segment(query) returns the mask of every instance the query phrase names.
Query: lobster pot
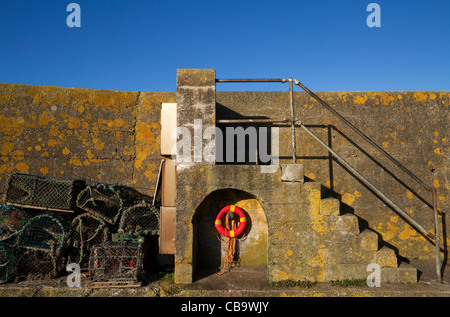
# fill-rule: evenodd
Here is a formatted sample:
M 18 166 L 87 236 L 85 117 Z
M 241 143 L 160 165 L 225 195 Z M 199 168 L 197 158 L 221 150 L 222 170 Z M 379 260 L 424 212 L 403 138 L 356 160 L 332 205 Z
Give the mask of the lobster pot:
M 21 230 L 25 225 L 32 217 L 25 211 L 20 208 L 14 206 L 8 205 L 2 205 L 0 208 L 0 241 L 6 239 L 10 236 Z
M 67 180 L 55 179 L 34 175 L 18 173 L 10 176 L 5 194 L 5 202 L 9 205 L 14 205 L 22 207 L 34 208 L 47 210 L 64 211 L 72 211 L 75 207 L 75 200 L 78 194 L 85 186 L 85 182 L 80 180 Z
M 89 259 L 89 275 L 91 281 L 138 281 L 143 273 L 142 256 L 142 243 L 127 241 L 116 242 L 108 241 L 94 247 L 91 251 Z
M 18 233 L 16 243 L 17 246 L 22 248 L 35 250 L 48 251 L 54 253 L 59 252 L 62 248 L 66 233 L 61 221 L 57 218 L 48 214 L 42 214 L 31 219 Z
M 125 201 L 129 194 L 126 188 L 121 186 L 108 184 L 92 184 L 94 185 L 89 185 L 77 196 L 76 205 L 79 208 L 89 212 L 109 223 L 114 225 L 120 218 Z
M 14 275 L 14 267 L 16 260 L 16 256 L 13 251 L 13 250 L 8 244 L 1 241 L 0 244 L 0 281 L 2 282 L 6 282 L 10 280 Z
M 16 260 L 15 267 L 15 276 L 25 278 L 28 280 L 37 280 L 50 279 L 55 277 L 58 273 L 57 265 L 58 259 L 56 255 L 50 252 L 42 250 L 25 250 L 25 248 Z
M 130 207 L 124 210 L 119 225 L 119 231 L 121 231 L 125 234 L 132 236 L 155 235 L 159 235 L 160 213 L 158 207 L 154 206 L 149 202 L 145 200 L 142 200 L 137 202 Z
M 68 253 L 68 263 L 78 263 L 83 268 L 87 268 L 89 260 L 90 253 L 93 247 L 107 240 L 109 233 L 107 224 L 101 219 L 92 214 L 87 212 L 77 216 L 72 221 L 69 231 L 69 236 L 67 241 Z

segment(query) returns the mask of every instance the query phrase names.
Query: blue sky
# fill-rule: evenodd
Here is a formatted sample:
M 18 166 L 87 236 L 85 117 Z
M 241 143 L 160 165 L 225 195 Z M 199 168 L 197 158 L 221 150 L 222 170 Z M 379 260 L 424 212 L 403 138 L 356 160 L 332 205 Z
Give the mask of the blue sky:
M 215 68 L 217 78 L 273 78 L 294 77 L 314 91 L 450 90 L 450 1 L 446 0 L 357 0 L 277 1 L 229 0 L 225 1 L 135 0 L 0 0 L 0 82 L 11 83 L 136 91 L 176 91 L 176 69 L 181 68 Z M 282 84 L 219 84 L 217 90 L 287 90 Z M 81 28 L 69 28 L 66 23 L 67 15 L 66 6 L 72 2 L 79 3 L 81 10 Z M 381 27 L 369 28 L 365 22 L 369 13 L 365 10 L 371 1 L 379 4 L 381 11 Z

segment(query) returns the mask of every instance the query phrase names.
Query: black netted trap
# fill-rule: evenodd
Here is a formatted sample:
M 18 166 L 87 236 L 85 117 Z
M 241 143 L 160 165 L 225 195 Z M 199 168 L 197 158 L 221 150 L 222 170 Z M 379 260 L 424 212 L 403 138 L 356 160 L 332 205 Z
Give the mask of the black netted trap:
M 36 279 L 54 277 L 57 272 L 57 263 L 63 247 L 66 234 L 64 227 L 59 219 L 49 214 L 42 214 L 31 218 L 20 230 L 11 233 L 8 237 L 0 240 L 0 280 L 5 282 L 15 277 L 24 277 L 28 279 Z
M 2 282 L 6 282 L 10 280 L 14 275 L 15 269 L 16 256 L 14 252 L 12 247 L 2 241 L 1 243 L 0 241 L 0 281 Z
M 68 263 L 77 263 L 82 267 L 87 267 L 88 265 L 89 255 L 92 248 L 96 245 L 106 241 L 109 237 L 109 228 L 103 220 L 90 213 L 84 213 L 73 219 L 70 229 L 70 232 L 67 244 L 69 250 Z
M 60 251 L 63 245 L 65 234 L 65 230 L 61 222 L 54 216 L 46 214 L 42 214 L 31 219 L 18 234 L 16 245 L 22 248 L 56 252 Z
M 25 278 L 29 280 L 35 280 L 42 279 L 53 278 L 58 274 L 57 267 L 57 255 L 53 254 L 50 252 L 39 250 L 27 250 L 19 255 L 15 262 L 15 277 Z
M 4 205 L 0 207 L 0 240 L 6 239 L 11 235 L 21 230 L 25 225 L 32 217 L 32 216 L 21 208 L 9 205 Z
M 116 185 L 104 184 L 95 184 L 89 185 L 78 195 L 76 202 L 77 207 L 87 211 L 97 216 L 110 224 L 115 224 L 119 218 L 121 213 L 125 198 L 126 198 L 121 187 Z
M 159 229 L 160 215 L 159 208 L 153 205 L 149 202 L 145 200 L 141 200 L 135 202 L 132 206 L 124 210 L 120 222 L 119 227 L 119 231 L 131 236 L 156 235 L 159 233 Z
M 93 183 L 80 180 L 68 180 L 18 173 L 9 178 L 4 198 L 4 205 L 0 205 L 0 281 L 6 282 L 18 277 L 30 279 L 52 278 L 65 271 L 67 264 L 76 263 L 82 267 L 92 269 L 92 280 L 108 280 L 135 281 L 142 271 L 141 246 L 145 236 L 158 235 L 160 218 L 159 209 L 151 203 L 152 199 L 136 191 L 132 188 L 116 184 Z
M 141 243 L 128 241 L 115 242 L 107 241 L 94 247 L 91 251 L 89 259 L 89 275 L 91 281 L 138 281 L 140 278 L 143 271 L 142 258 L 142 247 Z
M 7 204 L 11 204 L 23 207 L 34 208 L 49 210 L 73 210 L 75 207 L 75 199 L 78 193 L 84 186 L 84 181 L 78 180 L 66 180 L 56 179 L 35 175 L 18 173 L 10 176 L 8 181 L 4 199 Z

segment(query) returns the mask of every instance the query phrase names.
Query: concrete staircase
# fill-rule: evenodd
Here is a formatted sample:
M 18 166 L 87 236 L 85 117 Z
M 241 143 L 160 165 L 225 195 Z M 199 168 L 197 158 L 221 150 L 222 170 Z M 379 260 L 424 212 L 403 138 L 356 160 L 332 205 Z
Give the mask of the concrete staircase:
M 369 229 L 360 230 L 358 217 L 351 213 L 341 213 L 341 202 L 336 198 L 322 198 L 322 184 L 315 182 L 305 182 L 302 187 L 303 198 L 309 202 L 309 216 L 312 222 L 313 230 L 317 232 L 322 248 L 318 250 L 322 257 L 321 265 L 323 266 L 322 279 L 324 281 L 354 279 L 366 279 L 373 270 L 368 268 L 369 263 L 377 263 L 381 269 L 381 283 L 417 283 L 417 270 L 404 262 L 399 261 L 394 250 L 382 244 L 377 233 Z

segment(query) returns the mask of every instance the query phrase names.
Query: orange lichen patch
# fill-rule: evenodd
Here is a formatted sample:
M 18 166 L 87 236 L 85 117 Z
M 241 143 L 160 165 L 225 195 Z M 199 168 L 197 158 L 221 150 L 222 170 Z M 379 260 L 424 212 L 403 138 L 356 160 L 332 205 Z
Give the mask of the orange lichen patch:
M 406 240 L 421 241 L 425 239 L 413 228 L 409 225 L 408 224 L 404 224 L 403 231 L 400 232 L 398 236 L 400 240 Z
M 0 151 L 1 155 L 5 156 L 9 154 L 13 149 L 14 148 L 14 144 L 10 142 L 5 142 L 2 146 L 1 153 Z
M 82 166 L 82 162 L 80 160 L 77 156 L 72 156 L 69 162 L 71 164 L 78 166 Z
M 426 93 L 420 92 L 415 92 L 414 95 L 414 99 L 415 97 L 416 101 L 422 101 L 428 99 L 428 95 Z
M 436 148 L 433 152 L 439 155 L 445 156 L 445 152 L 443 152 L 439 149 L 441 148 Z
M 103 141 L 99 138 L 93 138 L 93 140 L 92 140 L 94 144 L 95 149 L 99 150 L 100 151 L 104 149 L 105 145 Z
M 17 150 L 13 152 L 12 155 L 13 160 L 20 161 L 24 159 L 24 152 L 20 150 Z
M 406 196 L 410 199 L 412 199 L 414 196 L 412 192 L 408 190 L 406 190 Z
M 353 202 L 354 202 L 356 198 L 355 195 L 349 193 L 345 193 L 342 197 L 342 202 L 350 206 L 351 206 Z
M 70 150 L 66 147 L 65 147 L 62 152 L 64 155 L 68 155 L 70 152 Z
M 15 168 L 20 172 L 24 173 L 28 173 L 29 167 L 25 162 L 18 162 L 20 163 L 16 164 Z
M 51 115 L 49 110 L 45 110 L 41 115 L 39 118 L 38 122 L 39 126 L 43 126 L 47 125 L 50 121 L 54 120 L 53 116 Z
M 393 101 L 396 99 L 391 95 L 387 94 L 381 94 L 380 97 L 381 101 L 384 105 L 388 105 Z
M 88 160 L 92 163 L 97 163 L 106 161 L 106 159 L 100 159 L 95 156 L 92 152 L 91 150 L 87 150 L 86 153 Z
M 359 96 L 355 96 L 354 101 L 355 103 L 360 104 L 364 104 L 367 100 L 368 96 L 366 95 L 363 97 Z
M 81 127 L 82 123 L 82 119 L 77 118 L 75 117 L 69 116 L 68 119 L 67 125 L 69 129 L 77 129 Z
M 8 117 L 2 114 L 0 114 L 0 132 L 1 132 L 7 135 L 20 136 L 22 135 L 24 128 L 28 127 L 23 117 Z

